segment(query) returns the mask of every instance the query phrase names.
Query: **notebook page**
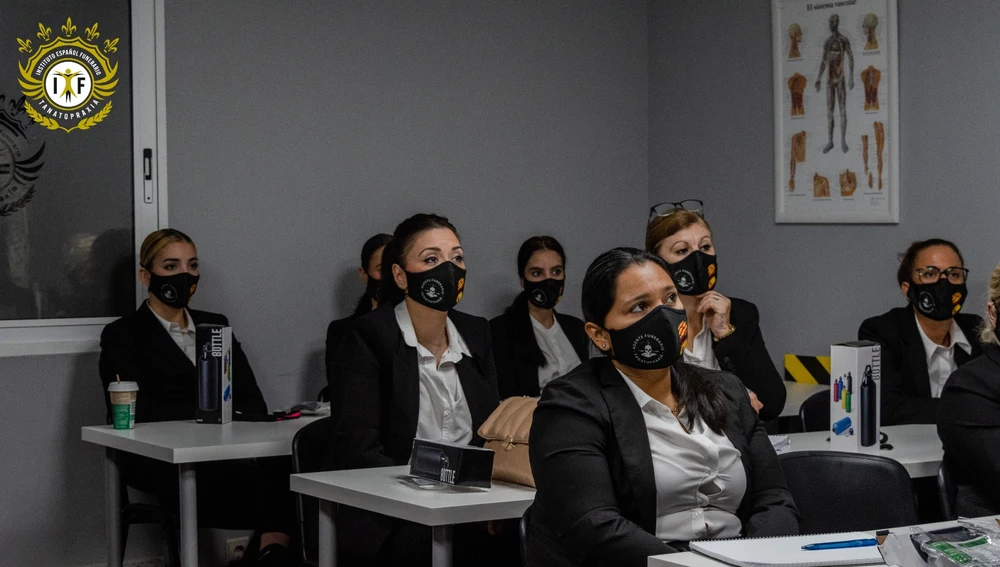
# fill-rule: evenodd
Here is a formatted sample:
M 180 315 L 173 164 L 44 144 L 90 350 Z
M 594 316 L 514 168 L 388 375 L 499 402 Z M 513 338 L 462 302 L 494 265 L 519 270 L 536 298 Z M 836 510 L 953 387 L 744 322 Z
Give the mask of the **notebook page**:
M 800 549 L 803 545 L 861 539 L 871 539 L 873 535 L 860 532 L 782 537 L 699 541 L 690 543 L 691 550 L 726 563 L 742 567 L 783 567 L 788 566 L 815 567 L 859 565 L 884 565 L 882 558 L 876 546 L 828 550 L 808 551 Z

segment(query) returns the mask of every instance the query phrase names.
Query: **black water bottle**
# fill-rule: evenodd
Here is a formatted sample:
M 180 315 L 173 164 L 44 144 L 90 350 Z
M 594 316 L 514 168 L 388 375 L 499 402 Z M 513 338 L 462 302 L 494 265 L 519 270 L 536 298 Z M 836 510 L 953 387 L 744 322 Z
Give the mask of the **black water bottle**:
M 869 447 L 878 442 L 878 435 L 876 434 L 877 420 L 877 388 L 872 376 L 872 368 L 869 364 L 865 369 L 863 379 L 860 385 L 860 414 L 859 418 L 860 422 L 860 439 L 862 447 Z
M 219 406 L 220 384 L 219 368 L 217 362 L 213 359 L 211 349 L 211 342 L 203 342 L 198 362 L 198 374 L 199 410 L 206 412 L 217 411 Z

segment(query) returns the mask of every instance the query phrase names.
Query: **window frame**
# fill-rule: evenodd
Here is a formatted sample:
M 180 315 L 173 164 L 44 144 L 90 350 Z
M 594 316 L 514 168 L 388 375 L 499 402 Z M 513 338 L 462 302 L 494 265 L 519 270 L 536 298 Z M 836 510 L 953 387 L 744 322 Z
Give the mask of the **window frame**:
M 134 252 L 137 259 L 142 241 L 147 234 L 168 224 L 165 77 L 165 19 L 164 0 L 131 0 L 131 31 L 133 130 L 133 164 Z M 115 317 L 0 320 L 0 358 L 7 357 L 87 353 L 100 351 L 100 335 L 105 325 L 113 321 Z M 151 180 L 145 180 L 143 150 L 152 149 Z M 136 307 L 144 300 L 144 289 L 135 273 Z

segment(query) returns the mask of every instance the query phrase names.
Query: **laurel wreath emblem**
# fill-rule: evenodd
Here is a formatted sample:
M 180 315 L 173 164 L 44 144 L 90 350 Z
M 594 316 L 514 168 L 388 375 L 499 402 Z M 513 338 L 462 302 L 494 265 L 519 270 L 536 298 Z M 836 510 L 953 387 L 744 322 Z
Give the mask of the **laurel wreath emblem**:
M 112 101 L 109 101 L 102 110 L 95 115 L 87 118 L 81 119 L 75 127 L 67 129 L 61 127 L 57 121 L 49 117 L 44 116 L 36 110 L 25 100 L 24 105 L 26 113 L 37 123 L 50 130 L 64 129 L 68 132 L 75 129 L 86 130 L 100 123 L 109 115 L 112 108 Z
M 32 186 L 26 194 L 17 200 L 0 206 L 0 217 L 8 216 L 16 212 L 29 203 L 32 199 L 36 189 Z

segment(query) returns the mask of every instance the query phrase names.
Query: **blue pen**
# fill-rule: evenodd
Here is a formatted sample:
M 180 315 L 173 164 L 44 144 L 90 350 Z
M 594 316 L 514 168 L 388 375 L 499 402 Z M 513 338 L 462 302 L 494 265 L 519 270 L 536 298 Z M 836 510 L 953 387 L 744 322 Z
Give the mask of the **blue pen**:
M 819 543 L 806 545 L 802 546 L 802 549 L 811 551 L 816 550 L 826 550 L 874 546 L 878 545 L 877 539 L 872 538 L 870 539 L 862 539 L 834 542 Z

